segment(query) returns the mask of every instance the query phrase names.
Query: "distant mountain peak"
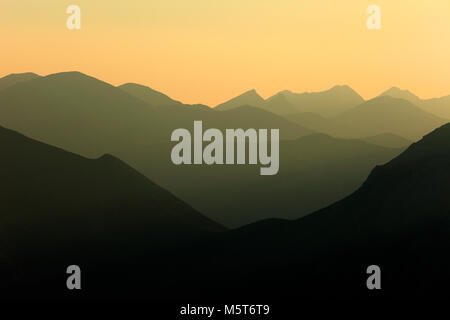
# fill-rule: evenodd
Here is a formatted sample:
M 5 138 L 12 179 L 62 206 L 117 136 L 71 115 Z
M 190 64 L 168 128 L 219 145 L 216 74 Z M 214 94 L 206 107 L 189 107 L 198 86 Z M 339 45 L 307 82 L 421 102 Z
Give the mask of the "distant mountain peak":
M 398 98 L 410 101 L 410 102 L 415 104 L 419 104 L 421 103 L 421 99 L 417 96 L 408 90 L 403 90 L 395 86 L 394 86 L 382 93 L 380 96 L 390 96 L 394 98 Z
M 289 108 L 284 108 L 285 111 L 289 111 L 291 113 L 297 112 L 298 113 L 311 112 L 319 114 L 326 117 L 336 115 L 360 104 L 364 102 L 364 100 L 357 92 L 347 85 L 336 85 L 325 91 L 310 92 L 296 93 L 289 90 L 280 91 L 265 101 L 272 101 L 276 99 L 282 101 L 279 97 L 284 97 L 289 105 Z
M 81 84 L 88 85 L 96 83 L 96 84 L 101 84 L 104 86 L 113 87 L 112 85 L 106 82 L 89 75 L 76 71 L 69 71 L 67 72 L 61 72 L 47 75 L 41 78 L 45 81 L 52 81 L 58 84 L 64 83 L 67 85 L 75 85 L 75 84 L 79 85 Z
M 349 89 L 353 90 L 350 86 L 346 85 L 335 85 L 329 90 L 343 90 L 341 89 L 347 90 Z
M 9 87 L 18 83 L 27 81 L 35 79 L 40 77 L 40 76 L 34 73 L 30 72 L 25 72 L 27 73 L 13 73 L 6 76 L 2 78 L 0 78 L 0 89 L 3 89 Z
M 287 94 L 291 94 L 294 93 L 290 90 L 284 90 L 279 92 L 275 95 L 274 96 Z
M 243 93 L 228 101 L 223 103 L 216 106 L 217 110 L 227 110 L 238 107 L 243 105 L 260 106 L 264 103 L 265 100 L 257 93 L 255 89 L 251 89 Z
M 8 77 L 15 77 L 19 76 L 24 77 L 39 77 L 39 75 L 35 73 L 31 72 L 27 72 L 23 73 L 12 73 L 6 76 L 5 78 Z
M 280 101 L 288 103 L 288 101 L 286 97 L 283 93 L 284 92 L 281 92 L 277 94 L 268 99 L 267 101 Z
M 258 100 L 264 100 L 257 92 L 255 89 L 252 89 L 245 92 L 238 96 L 239 97 L 250 97 L 254 98 Z
M 396 86 L 394 86 L 384 92 L 386 94 L 399 92 L 412 94 L 409 90 L 405 89 L 401 89 L 398 87 Z
M 400 103 L 405 105 L 409 105 L 413 107 L 415 107 L 409 100 L 402 98 L 398 97 L 394 97 L 390 95 L 384 95 L 382 96 L 378 96 L 367 101 L 366 102 L 367 105 L 380 102 L 395 102 Z
M 328 92 L 335 93 L 347 98 L 355 99 L 356 100 L 360 100 L 362 103 L 364 100 L 354 89 L 347 85 L 335 85 L 330 89 L 325 92 Z

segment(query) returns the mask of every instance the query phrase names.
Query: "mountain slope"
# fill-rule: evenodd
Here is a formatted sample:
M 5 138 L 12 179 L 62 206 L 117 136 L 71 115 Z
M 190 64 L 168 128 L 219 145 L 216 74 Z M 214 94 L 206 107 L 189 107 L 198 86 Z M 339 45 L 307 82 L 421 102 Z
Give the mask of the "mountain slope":
M 320 132 L 324 132 L 337 137 L 352 138 L 361 138 L 378 135 L 384 133 L 389 133 L 397 135 L 413 141 L 418 139 L 428 132 L 438 127 L 447 121 L 424 111 L 408 101 L 387 96 L 383 96 L 370 100 L 335 117 L 331 118 L 315 118 L 307 117 L 303 118 L 301 114 L 296 116 L 289 117 L 295 122 Z
M 364 102 L 361 96 L 348 86 L 335 86 L 328 90 L 320 92 L 313 92 L 311 93 L 307 92 L 299 94 L 288 91 L 283 91 L 266 100 L 269 101 L 275 99 L 280 95 L 285 97 L 288 103 L 294 106 L 297 113 L 304 112 L 312 112 L 327 117 L 336 115 Z M 283 114 L 295 113 L 292 110 L 283 110 Z
M 217 105 L 214 109 L 218 111 L 224 111 L 239 107 L 245 105 L 249 105 L 254 107 L 258 107 L 264 103 L 264 99 L 253 89 L 242 94 L 228 101 L 221 104 Z
M 408 90 L 403 90 L 397 87 L 392 87 L 381 94 L 380 96 L 389 96 L 393 98 L 402 99 L 406 100 L 417 106 L 420 106 L 421 100 L 421 99 L 414 94 Z
M 409 146 L 409 145 L 413 142 L 397 135 L 392 134 L 388 133 L 383 133 L 385 134 L 381 134 L 374 136 L 362 138 L 360 139 L 368 143 L 390 148 L 401 148 Z
M 123 90 L 78 72 L 69 72 L 51 75 L 17 84 L 0 91 L 0 117 L 4 126 L 22 133 L 30 137 L 88 157 L 97 157 L 105 153 L 112 153 L 131 148 L 143 148 L 152 144 L 170 141 L 170 134 L 177 128 L 192 127 L 194 120 L 203 120 L 213 128 L 280 128 L 280 139 L 295 138 L 314 132 L 282 118 L 257 108 L 238 108 L 227 113 L 216 112 L 204 106 L 168 105 L 163 107 L 151 105 L 129 94 Z M 147 92 L 146 88 L 141 89 Z
M 158 114 L 151 106 L 104 82 L 77 72 L 55 74 L 21 83 L 1 91 L 0 98 L 0 115 L 3 125 L 33 138 L 88 157 L 97 157 L 128 144 L 145 144 L 150 137 L 155 138 L 162 137 L 158 125 L 160 123 Z M 147 119 L 153 119 L 155 126 L 149 126 Z
M 198 165 L 192 166 L 176 166 L 171 164 L 170 153 L 174 143 L 153 145 L 146 149 L 139 150 L 128 158 L 128 162 L 151 179 L 169 190 L 201 212 L 227 226 L 234 227 L 266 218 L 276 217 L 283 218 L 296 218 L 328 205 L 346 196 L 358 188 L 376 165 L 387 162 L 400 153 L 403 149 L 384 148 L 358 140 L 337 139 L 321 134 L 313 134 L 290 141 L 280 141 L 280 170 L 276 176 L 259 176 L 259 165 L 219 166 Z
M 56 289 L 60 286 L 57 281 L 68 265 L 75 263 L 90 271 L 105 268 L 114 260 L 114 267 L 133 262 L 133 258 L 151 259 L 153 251 L 215 232 L 224 231 L 223 227 L 208 219 L 116 158 L 106 155 L 94 160 L 84 158 L 27 138 L 17 133 L 0 127 L 0 144 L 3 150 L 0 162 L 0 231 L 0 257 L 5 257 L 9 265 L 1 276 L 1 287 L 10 286 L 19 291 L 22 285 L 33 286 L 44 282 L 46 287 Z
M 46 214 L 58 214 L 54 218 L 69 219 L 68 214 L 76 214 L 76 219 L 85 219 L 88 211 L 95 213 L 97 208 L 103 219 L 133 220 L 130 216 L 133 207 L 144 209 L 135 218 L 168 224 L 191 226 L 195 229 L 203 230 L 221 230 L 219 226 L 204 217 L 124 163 L 110 155 L 105 155 L 97 159 L 88 159 L 30 139 L 13 131 L 0 127 L 0 142 L 2 147 L 1 170 L 2 221 L 20 219 L 20 216 L 32 219 L 44 219 Z M 118 211 L 125 204 L 129 212 L 125 217 Z M 27 198 L 28 204 L 19 200 Z
M 438 116 L 448 119 L 450 119 L 450 95 L 439 98 L 435 98 L 431 99 L 423 100 L 420 106 L 425 110 Z
M 382 97 L 388 95 L 395 98 L 399 98 L 407 100 L 426 111 L 435 115 L 442 118 L 450 119 L 450 95 L 444 96 L 439 98 L 425 99 L 421 99 L 412 93 L 407 90 L 402 90 L 398 88 L 394 87 L 381 94 Z
M 364 102 L 361 96 L 348 86 L 336 86 L 323 92 L 307 92 L 299 94 L 288 91 L 282 91 L 265 100 L 257 94 L 255 90 L 251 90 L 240 95 L 226 102 L 216 106 L 215 110 L 219 111 L 228 110 L 244 105 L 248 105 L 262 108 L 270 112 L 280 115 L 286 115 L 303 112 L 313 112 L 326 117 L 336 115 L 340 113 Z
M 285 95 L 281 94 L 278 94 L 264 101 L 264 103 L 260 105 L 261 108 L 279 115 L 284 115 L 288 114 L 295 113 L 297 112 L 297 108 L 293 104 L 289 102 Z
M 351 195 L 333 205 L 294 221 L 272 219 L 258 222 L 220 235 L 209 242 L 188 247 L 178 253 L 177 260 L 183 260 L 187 255 L 203 266 L 202 273 L 193 270 L 179 275 L 179 285 L 183 287 L 196 285 L 197 289 L 188 296 L 204 297 L 221 299 L 231 295 L 240 298 L 247 297 L 295 301 L 300 297 L 370 298 L 445 297 L 450 283 L 450 260 L 446 253 L 450 248 L 450 197 L 450 123 L 433 132 L 411 146 L 401 155 L 384 165 L 376 167 L 361 188 Z M 373 264 L 381 268 L 381 290 L 368 290 L 366 282 L 370 275 L 366 269 Z M 213 283 L 209 281 L 198 281 L 200 275 L 207 280 L 215 274 L 220 274 Z M 213 268 L 214 272 L 204 272 Z
M 202 241 L 188 244 L 177 249 L 153 255 L 150 263 L 129 252 L 128 257 L 137 263 L 127 265 L 115 264 L 111 267 L 97 270 L 88 268 L 90 276 L 97 280 L 89 282 L 85 294 L 97 293 L 104 298 L 110 295 L 165 298 L 172 299 L 223 299 L 231 296 L 242 299 L 249 296 L 258 299 L 297 301 L 299 297 L 317 298 L 334 297 L 370 298 L 445 297 L 450 283 L 450 260 L 446 253 L 450 248 L 450 239 L 448 235 L 450 228 L 450 123 L 436 130 L 408 148 L 404 153 L 386 164 L 375 168 L 361 188 L 350 196 L 324 209 L 294 221 L 277 220 L 271 219 L 252 224 L 239 229 L 217 234 Z M 368 278 L 367 267 L 374 264 L 381 267 L 381 290 L 368 290 L 365 283 Z M 59 299 L 68 291 L 54 287 Z M 39 295 L 49 289 L 48 285 L 43 287 L 37 284 Z M 105 280 L 117 273 L 121 273 L 113 282 Z M 25 287 L 28 291 L 33 284 L 27 282 Z
M 0 90 L 4 89 L 18 83 L 38 78 L 40 76 L 34 73 L 22 73 L 20 74 L 11 74 L 6 76 L 2 78 L 0 78 Z
M 295 221 L 269 220 L 256 223 L 231 232 L 214 242 L 197 249 L 201 256 L 214 246 L 224 248 L 219 252 L 211 253 L 201 262 L 214 261 L 216 265 L 222 265 L 229 275 L 223 282 L 213 284 L 226 291 L 233 287 L 243 295 L 253 294 L 257 296 L 289 298 L 290 292 L 296 292 L 296 296 L 337 296 L 372 297 L 377 296 L 401 298 L 415 296 L 442 298 L 446 294 L 450 279 L 450 260 L 446 254 L 450 248 L 450 197 L 450 123 L 427 135 L 420 141 L 410 146 L 405 152 L 386 164 L 375 168 L 361 188 L 350 196 L 326 208 Z M 377 293 L 366 289 L 367 267 L 374 264 L 380 266 L 382 290 Z M 199 291 L 209 288 L 207 283 Z M 252 275 L 241 270 L 252 270 Z
M 183 104 L 180 102 L 172 99 L 166 95 L 162 93 L 145 86 L 133 83 L 128 83 L 122 85 L 118 87 L 133 96 L 140 99 L 145 102 L 153 106 L 169 106 L 171 105 L 180 106 Z
M 336 129 L 340 135 L 352 137 L 356 134 L 360 136 L 366 136 L 375 135 L 381 132 L 387 132 L 399 135 L 408 139 L 415 140 L 419 138 L 426 133 L 445 123 L 446 121 L 423 111 L 412 104 L 405 100 L 388 97 L 379 97 L 371 100 L 342 114 L 335 118 L 336 124 L 340 127 Z

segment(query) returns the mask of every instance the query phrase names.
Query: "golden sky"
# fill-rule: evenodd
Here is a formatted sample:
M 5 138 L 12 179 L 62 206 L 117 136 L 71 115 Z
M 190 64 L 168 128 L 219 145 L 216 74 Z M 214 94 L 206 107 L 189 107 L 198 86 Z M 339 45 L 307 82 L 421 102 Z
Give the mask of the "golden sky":
M 0 0 L 0 77 L 10 73 L 33 72 L 43 75 L 62 71 L 77 70 L 117 85 L 127 82 L 135 82 L 150 86 L 186 103 L 203 103 L 213 106 L 254 87 L 264 98 L 285 89 L 296 92 L 325 90 L 336 84 L 349 84 L 365 98 L 370 98 L 394 85 L 411 91 L 424 98 L 450 94 L 450 0 L 188 0 L 129 0 L 123 1 L 101 0 Z M 370 30 L 366 27 L 367 7 L 373 4 L 380 6 L 382 30 Z M 71 3 L 81 7 L 81 30 L 68 30 L 66 9 Z

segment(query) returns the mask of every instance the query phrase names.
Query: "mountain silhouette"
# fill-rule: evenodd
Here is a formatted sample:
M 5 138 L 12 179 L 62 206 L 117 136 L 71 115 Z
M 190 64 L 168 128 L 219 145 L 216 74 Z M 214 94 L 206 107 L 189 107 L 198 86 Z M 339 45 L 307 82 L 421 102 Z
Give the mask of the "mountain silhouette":
M 130 144 L 147 144 L 149 137 L 163 137 L 159 126 L 161 122 L 155 108 L 117 88 L 106 83 L 78 72 L 65 72 L 51 75 L 20 83 L 1 91 L 0 98 L 0 114 L 3 126 L 20 132 L 30 137 L 87 157 L 98 157 L 105 153 L 110 153 L 114 150 Z M 149 127 L 147 119 L 153 119 L 155 124 Z
M 145 86 L 133 83 L 127 83 L 118 87 L 133 96 L 140 99 L 149 104 L 153 106 L 168 106 L 172 105 L 179 106 L 183 104 L 178 101 L 172 99 L 166 95 L 162 93 Z
M 51 293 L 61 299 L 69 293 L 61 284 L 65 282 L 64 276 L 49 276 L 58 273 L 59 267 L 76 260 L 81 251 L 92 263 L 82 260 L 84 270 L 88 270 L 84 297 L 151 297 L 161 299 L 221 299 L 232 296 L 238 298 L 292 299 L 318 297 L 351 297 L 356 298 L 397 297 L 442 297 L 448 291 L 450 260 L 445 253 L 450 249 L 448 234 L 450 207 L 450 123 L 427 135 L 391 161 L 375 168 L 365 182 L 356 192 L 328 207 L 293 221 L 274 219 L 260 221 L 235 230 L 209 234 L 203 239 L 187 242 L 169 250 L 164 249 L 143 253 L 115 241 L 116 250 L 106 246 L 110 239 L 97 249 L 95 237 L 86 238 L 89 245 L 73 240 L 70 245 L 44 228 L 40 230 L 39 236 L 25 237 L 49 220 L 38 218 L 32 223 L 19 217 L 6 216 L 1 225 L 2 231 L 11 229 L 4 222 L 13 219 L 21 232 L 1 233 L 2 240 L 11 237 L 16 240 L 1 248 L 15 248 L 15 255 L 27 253 L 20 270 L 30 275 L 16 293 L 22 296 L 34 291 L 42 298 Z M 366 286 L 367 267 L 374 264 L 380 266 L 382 291 L 368 290 Z M 52 244 L 50 253 L 42 247 L 33 255 L 23 250 L 24 244 L 45 243 L 46 234 Z M 19 272 L 12 277 L 7 274 L 2 286 L 23 275 Z M 28 207 L 28 203 L 11 198 L 13 206 Z M 21 155 L 16 160 L 34 164 L 39 162 Z M 71 254 L 58 255 L 58 242 Z M 0 257 L 10 263 L 17 263 L 17 259 L 10 260 L 10 251 Z M 59 211 L 59 220 L 50 220 L 59 225 L 65 220 Z M 68 238 L 78 234 L 70 228 Z M 56 149 L 65 156 L 74 156 Z M 99 160 L 82 160 L 92 163 Z M 118 239 L 116 233 L 110 238 Z M 58 199 L 47 197 L 47 201 Z M 1 266 L 9 272 L 8 266 Z
M 383 133 L 374 136 L 362 138 L 360 139 L 368 143 L 390 148 L 403 148 L 408 146 L 413 142 L 397 135 L 396 135 L 389 133 Z
M 3 126 L 15 130 L 32 138 L 84 156 L 94 158 L 106 153 L 115 153 L 120 151 L 146 147 L 153 144 L 169 141 L 171 133 L 178 128 L 192 127 L 194 120 L 203 120 L 205 125 L 215 128 L 279 128 L 281 139 L 292 139 L 312 133 L 313 131 L 281 117 L 257 108 L 243 107 L 221 113 L 215 112 L 206 106 L 176 105 L 159 106 L 146 103 L 144 98 L 137 98 L 124 90 L 78 72 L 65 72 L 51 75 L 20 83 L 0 91 L 0 115 Z M 142 92 L 149 93 L 149 89 L 138 87 Z
M 322 92 L 303 93 L 299 94 L 288 91 L 282 91 L 271 97 L 265 100 L 257 94 L 255 90 L 248 91 L 230 100 L 215 107 L 217 111 L 229 110 L 244 105 L 249 105 L 262 108 L 270 112 L 281 115 L 287 115 L 304 112 L 313 112 L 325 116 L 330 116 L 335 115 L 361 103 L 365 101 L 354 90 L 347 86 L 335 86 L 332 88 Z
M 395 98 L 399 98 L 407 100 L 426 111 L 435 115 L 442 118 L 450 119 L 450 95 L 444 96 L 439 98 L 425 99 L 421 99 L 409 91 L 407 90 L 402 90 L 396 87 L 394 87 L 381 94 L 382 97 L 387 95 Z
M 40 77 L 40 76 L 34 73 L 21 73 L 19 74 L 11 74 L 6 76 L 2 78 L 0 78 L 0 90 L 11 86 L 18 83 L 23 82 L 34 79 Z
M 361 96 L 348 86 L 335 86 L 328 90 L 320 92 L 316 92 L 294 93 L 290 91 L 283 91 L 266 100 L 269 101 L 276 99 L 280 95 L 286 98 L 287 102 L 295 107 L 296 111 L 292 113 L 292 108 L 287 109 L 285 105 L 286 110 L 280 111 L 284 114 L 307 112 L 312 112 L 327 117 L 336 115 L 364 102 L 363 98 Z M 272 111 L 276 112 L 274 106 Z
M 386 91 L 381 94 L 380 96 L 390 96 L 394 98 L 407 100 L 417 106 L 420 106 L 421 100 L 421 99 L 414 94 L 408 90 L 403 90 L 397 87 L 392 87 Z
M 82 293 L 77 298 L 133 297 L 178 300 L 209 298 L 299 299 L 313 296 L 366 297 L 445 296 L 450 284 L 450 260 L 446 254 L 450 249 L 450 123 L 442 126 L 445 120 L 408 101 L 416 99 L 412 93 L 393 88 L 380 97 L 352 105 L 359 99 L 349 87 L 338 86 L 324 93 L 294 94 L 285 91 L 265 101 L 253 90 L 217 110 L 202 106 L 185 105 L 149 88 L 134 84 L 116 87 L 78 72 L 68 72 L 41 77 L 32 74 L 8 76 L 0 80 L 0 119 L 6 128 L 0 127 L 0 143 L 3 152 L 0 163 L 0 296 L 68 299 L 75 296 L 65 286 L 67 265 L 80 264 L 84 276 Z M 259 166 L 174 166 L 170 159 L 170 133 L 177 128 L 192 130 L 194 120 L 203 120 L 203 128 L 280 128 L 280 170 L 278 175 L 261 177 L 258 173 Z M 367 266 L 377 264 L 382 270 L 382 290 L 377 292 L 366 289 Z M 251 223 L 230 231 L 214 221 L 234 227 Z M 445 97 L 436 100 L 438 106 L 445 106 Z M 296 220 L 266 218 L 279 217 Z
M 0 254 L 9 264 L 1 275 L 1 288 L 12 286 L 20 291 L 21 286 L 33 286 L 37 282 L 52 286 L 56 276 L 64 273 L 68 265 L 78 263 L 88 269 L 107 267 L 104 263 L 115 263 L 116 267 L 122 264 L 134 263 L 133 257 L 149 255 L 154 251 L 211 233 L 225 231 L 223 227 L 205 217 L 113 156 L 105 155 L 97 159 L 88 159 L 30 139 L 15 132 L 0 127 L 0 144 L 3 150 L 0 162 L 0 195 L 2 206 L 0 217 Z
M 293 121 L 317 131 L 324 132 L 337 137 L 352 138 L 360 138 L 378 135 L 384 133 L 391 133 L 413 141 L 418 139 L 428 132 L 438 127 L 447 121 L 424 111 L 407 100 L 394 98 L 387 96 L 383 96 L 365 102 L 360 105 L 338 115 L 332 118 L 306 117 L 304 122 L 302 115 L 294 116 L 290 117 Z
M 264 104 L 264 100 L 254 89 L 246 92 L 228 101 L 221 104 L 217 105 L 214 109 L 218 111 L 223 111 L 228 110 L 239 107 L 245 105 L 256 107 L 260 106 Z
M 409 297 L 444 297 L 450 282 L 450 260 L 445 253 L 450 249 L 448 234 L 450 224 L 450 124 L 446 124 L 427 135 L 391 161 L 374 169 L 364 184 L 354 193 L 333 205 L 294 221 L 278 220 L 271 219 L 255 223 L 227 233 L 217 239 L 189 251 L 192 257 L 193 250 L 197 250 L 196 256 L 207 271 L 214 265 L 217 273 L 227 275 L 219 282 L 214 282 L 214 292 L 244 296 L 286 299 L 295 291 L 297 297 L 324 297 L 328 296 L 349 297 Z M 375 264 L 381 267 L 382 290 L 377 292 L 366 288 L 367 267 Z M 212 286 L 207 283 L 197 283 L 199 296 L 203 290 L 212 290 Z M 190 285 L 188 281 L 182 285 Z
M 436 98 L 424 100 L 422 100 L 422 104 L 420 105 L 423 109 L 428 111 L 429 112 L 437 115 L 446 119 L 450 119 L 450 95 L 439 98 Z
M 219 166 L 198 165 L 194 166 L 175 166 L 171 164 L 170 155 L 172 144 L 153 145 L 136 153 L 128 163 L 151 179 L 211 218 L 229 227 L 235 227 L 259 220 L 272 217 L 287 218 L 296 218 L 328 205 L 348 195 L 357 189 L 376 165 L 387 162 L 404 150 L 402 147 L 398 149 L 381 147 L 358 140 L 337 139 L 323 134 L 313 134 L 293 140 L 280 141 L 280 170 L 276 176 L 259 176 L 259 165 Z M 222 113 L 234 112 L 230 110 Z
M 87 209 L 91 210 L 98 206 L 103 209 L 107 209 L 114 213 L 116 205 L 126 204 L 128 209 L 134 205 L 132 201 L 147 205 L 143 208 L 148 213 L 140 218 L 164 222 L 168 224 L 176 223 L 205 229 L 220 230 L 219 226 L 204 217 L 124 163 L 110 155 L 104 155 L 97 159 L 88 159 L 33 140 L 13 131 L 0 127 L 0 140 L 4 152 L 1 160 L 3 208 L 10 213 L 4 212 L 3 218 L 19 219 L 19 214 L 31 212 L 39 212 L 40 205 L 44 209 L 41 214 L 49 214 L 49 210 L 56 212 L 66 210 L 78 214 Z M 25 197 L 32 202 L 25 206 L 21 202 L 12 201 L 16 196 L 18 201 L 21 197 Z M 105 210 L 101 214 L 110 214 Z M 32 198 L 37 200 L 33 205 Z M 53 197 L 45 198 L 46 194 Z M 106 200 L 113 202 L 108 205 Z M 112 218 L 123 218 L 110 216 Z
M 266 100 L 263 105 L 259 106 L 261 107 L 268 111 L 275 113 L 275 114 L 284 115 L 294 114 L 298 112 L 296 106 L 289 102 L 286 96 L 282 94 L 278 94 Z

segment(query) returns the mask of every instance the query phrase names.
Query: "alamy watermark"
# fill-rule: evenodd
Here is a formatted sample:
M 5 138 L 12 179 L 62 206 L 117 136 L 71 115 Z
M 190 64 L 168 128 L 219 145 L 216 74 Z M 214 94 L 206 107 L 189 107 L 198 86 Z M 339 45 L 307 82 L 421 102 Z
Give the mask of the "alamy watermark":
M 373 30 L 380 30 L 381 28 L 381 9 L 379 6 L 375 5 L 371 5 L 367 8 L 366 12 L 370 15 L 366 23 L 368 29 Z
M 69 5 L 66 10 L 66 13 L 71 15 L 67 18 L 66 25 L 69 30 L 77 30 L 81 29 L 81 8 L 77 5 Z
M 66 8 L 66 13 L 70 15 L 67 19 L 66 25 L 69 30 L 77 30 L 81 29 L 81 10 L 80 6 L 71 4 Z M 366 13 L 371 16 L 369 16 L 366 22 L 367 28 L 371 30 L 381 30 L 381 8 L 377 5 L 371 5 L 366 9 Z
M 79 266 L 77 265 L 71 265 L 67 267 L 66 272 L 69 276 L 66 281 L 66 285 L 69 290 L 80 290 L 81 288 L 81 270 Z
M 182 128 L 177 129 L 172 132 L 171 141 L 180 142 L 174 146 L 171 153 L 171 159 L 173 163 L 177 165 L 186 164 L 205 164 L 209 165 L 216 164 L 220 165 L 227 164 L 249 164 L 254 165 L 259 163 L 264 166 L 260 168 L 260 175 L 274 175 L 278 173 L 279 167 L 279 129 L 271 129 L 269 138 L 267 129 L 248 129 L 244 131 L 243 129 L 225 129 L 225 149 L 224 146 L 224 135 L 219 129 L 211 128 L 203 132 L 203 126 L 202 121 L 194 121 L 193 144 L 193 153 L 192 150 L 192 137 L 189 130 Z M 203 150 L 203 142 L 209 142 L 209 143 Z M 268 148 L 269 140 L 270 142 L 270 154 Z M 248 157 L 246 157 L 246 151 L 248 148 Z

